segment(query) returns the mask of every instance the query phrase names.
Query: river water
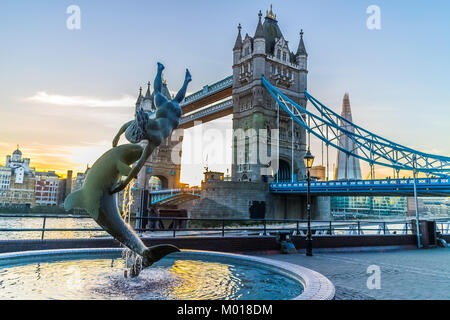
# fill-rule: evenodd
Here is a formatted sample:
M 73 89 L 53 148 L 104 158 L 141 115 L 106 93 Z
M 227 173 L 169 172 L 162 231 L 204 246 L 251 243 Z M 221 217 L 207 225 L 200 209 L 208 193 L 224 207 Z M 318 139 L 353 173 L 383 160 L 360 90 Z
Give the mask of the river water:
M 83 218 L 59 218 L 47 217 L 45 223 L 45 229 L 101 229 L 91 217 Z M 4 217 L 0 216 L 0 229 L 42 229 L 44 221 L 44 217 L 8 217 Z M 106 232 L 102 231 L 48 231 L 46 230 L 44 235 L 45 239 L 59 239 L 82 238 L 91 238 L 108 236 Z M 42 235 L 42 231 L 0 231 L 0 240 L 11 240 L 34 239 L 41 239 Z

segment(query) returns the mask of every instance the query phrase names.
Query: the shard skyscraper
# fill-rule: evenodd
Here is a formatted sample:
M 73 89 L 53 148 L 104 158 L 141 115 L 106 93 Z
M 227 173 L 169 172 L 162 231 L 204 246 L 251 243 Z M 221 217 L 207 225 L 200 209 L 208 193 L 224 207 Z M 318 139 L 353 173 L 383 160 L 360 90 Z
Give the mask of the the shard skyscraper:
M 337 157 L 336 166 L 334 174 L 334 180 L 348 180 L 361 179 L 361 171 L 360 166 L 359 159 L 352 156 L 350 156 L 339 150 L 338 149 Z M 350 105 L 349 96 L 346 92 L 343 99 L 343 104 L 341 116 L 346 119 L 352 122 L 352 117 Z M 352 151 L 354 147 L 353 141 L 346 135 L 342 135 L 339 140 L 339 146 L 344 149 L 357 153 L 357 151 Z M 348 131 L 354 132 L 354 129 L 348 124 L 341 120 L 340 126 Z

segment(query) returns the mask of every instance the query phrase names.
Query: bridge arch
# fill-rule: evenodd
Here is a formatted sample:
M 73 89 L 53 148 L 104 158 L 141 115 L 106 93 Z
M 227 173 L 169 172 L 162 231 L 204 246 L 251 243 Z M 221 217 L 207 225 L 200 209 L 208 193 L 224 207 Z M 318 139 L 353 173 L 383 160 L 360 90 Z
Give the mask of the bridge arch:
M 169 188 L 168 179 L 165 177 L 161 175 L 147 175 L 146 184 L 147 188 L 146 189 L 154 191 L 162 190 L 167 189 Z
M 179 178 L 180 174 L 181 165 L 175 165 L 169 161 L 165 159 L 155 159 L 157 160 L 151 158 L 144 168 L 140 172 L 138 178 L 139 189 L 140 188 L 148 190 L 158 190 L 159 186 L 162 189 L 170 189 L 179 188 L 180 184 Z M 156 163 L 152 163 L 153 160 Z
M 282 182 L 285 181 L 291 181 L 291 165 L 289 161 L 281 158 L 280 157 L 279 162 L 278 170 L 274 177 L 274 181 Z

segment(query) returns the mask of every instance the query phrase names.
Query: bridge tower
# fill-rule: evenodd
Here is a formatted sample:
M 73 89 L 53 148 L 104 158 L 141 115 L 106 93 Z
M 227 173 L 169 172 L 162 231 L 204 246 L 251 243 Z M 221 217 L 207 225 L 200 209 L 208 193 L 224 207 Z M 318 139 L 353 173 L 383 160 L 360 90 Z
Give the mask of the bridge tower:
M 156 148 L 150 156 L 138 175 L 136 189 L 164 189 L 179 188 L 180 180 L 181 162 L 175 163 L 172 161 L 177 157 L 172 157 L 172 154 L 178 152 L 179 158 L 181 160 L 181 144 L 183 136 L 181 131 L 179 131 L 184 129 L 177 129 Z M 141 108 L 148 112 L 152 112 L 156 111 L 156 107 L 154 104 L 153 93 L 150 92 L 150 82 L 148 82 L 148 87 L 145 96 L 142 96 L 142 89 L 140 89 L 140 93 L 136 103 L 136 109 Z M 166 81 L 163 80 L 162 93 L 167 99 L 172 99 L 169 91 L 167 87 Z M 179 139 L 172 139 L 173 134 L 179 135 Z M 140 143 L 143 146 L 148 142 L 144 141 Z
M 233 50 L 233 82 L 232 89 L 233 111 L 233 148 L 232 181 L 269 182 L 273 180 L 283 181 L 300 180 L 304 178 L 305 172 L 303 157 L 306 151 L 306 141 L 305 130 L 297 125 L 293 125 L 287 113 L 282 110 L 277 111 L 277 106 L 274 100 L 262 85 L 261 78 L 263 76 L 286 95 L 301 106 L 306 107 L 307 100 L 304 95 L 307 85 L 307 54 L 303 39 L 303 31 L 300 32 L 299 44 L 296 53 L 290 51 L 288 42 L 284 37 L 279 27 L 276 17 L 271 8 L 266 14 L 263 23 L 261 10 L 258 15 L 258 23 L 253 38 L 247 34 L 242 38 L 240 24 L 238 28 L 238 34 Z M 271 174 L 262 174 L 261 169 L 268 167 L 267 159 L 260 158 L 260 148 L 264 148 L 270 156 L 271 142 L 277 138 L 270 135 L 270 129 L 279 129 L 279 162 L 278 171 Z M 263 139 L 257 135 L 260 129 L 266 129 L 268 139 Z M 251 148 L 255 143 L 258 147 Z M 238 132 L 245 132 L 240 136 Z

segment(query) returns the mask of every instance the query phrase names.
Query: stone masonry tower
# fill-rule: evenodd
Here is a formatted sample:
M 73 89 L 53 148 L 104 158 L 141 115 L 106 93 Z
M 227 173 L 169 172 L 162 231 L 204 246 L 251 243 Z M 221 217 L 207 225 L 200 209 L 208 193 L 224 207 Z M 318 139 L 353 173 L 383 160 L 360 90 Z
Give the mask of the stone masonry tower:
M 247 34 L 242 38 L 240 24 L 238 28 L 238 34 L 233 50 L 233 85 L 232 89 L 233 109 L 233 152 L 232 175 L 233 181 L 242 181 L 261 182 L 302 180 L 305 174 L 303 158 L 306 148 L 305 130 L 297 125 L 292 126 L 291 118 L 281 108 L 278 113 L 275 101 L 267 91 L 262 84 L 261 78 L 263 74 L 267 80 L 297 104 L 306 107 L 306 100 L 304 93 L 307 87 L 307 54 L 303 40 L 303 31 L 300 32 L 299 44 L 296 53 L 290 51 L 289 46 L 280 29 L 276 17 L 271 8 L 267 12 L 263 23 L 261 10 L 258 15 L 258 23 L 253 38 Z M 278 171 L 271 174 L 262 174 L 261 170 L 269 165 L 262 149 L 265 148 L 270 157 L 272 141 L 278 137 L 271 136 L 270 129 L 279 129 L 279 160 Z M 267 136 L 266 140 L 258 134 L 260 129 L 266 129 Z

